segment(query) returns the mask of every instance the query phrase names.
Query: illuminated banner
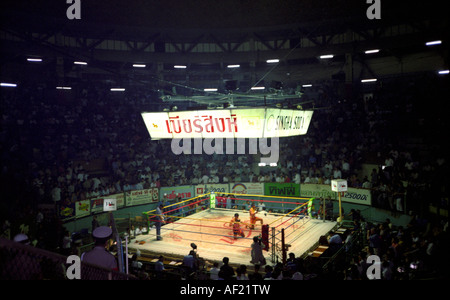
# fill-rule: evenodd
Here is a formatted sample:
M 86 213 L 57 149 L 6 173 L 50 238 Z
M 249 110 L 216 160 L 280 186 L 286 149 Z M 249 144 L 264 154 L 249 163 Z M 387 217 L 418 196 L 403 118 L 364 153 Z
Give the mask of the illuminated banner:
M 313 111 L 294 110 L 286 109 L 258 108 L 246 109 L 209 110 L 197 111 L 164 112 L 150 113 L 141 113 L 142 117 L 152 139 L 195 138 L 258 138 L 281 137 L 300 135 L 306 134 L 312 117 Z
M 265 116 L 264 137 L 267 138 L 276 136 L 281 137 L 293 136 L 306 134 L 312 117 L 312 111 L 291 110 L 285 109 L 277 109 L 267 108 Z

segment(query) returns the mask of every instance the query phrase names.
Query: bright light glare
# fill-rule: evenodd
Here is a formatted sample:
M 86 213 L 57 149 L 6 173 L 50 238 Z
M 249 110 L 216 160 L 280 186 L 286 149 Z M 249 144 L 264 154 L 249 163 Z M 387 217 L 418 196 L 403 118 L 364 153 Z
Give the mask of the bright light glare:
M 365 54 L 372 54 L 377 53 L 381 50 L 377 49 L 373 49 L 371 50 L 367 50 L 366 49 Z
M 110 91 L 125 91 L 125 88 L 111 88 Z
M 375 82 L 378 80 L 376 79 L 362 79 L 361 81 L 362 83 Z
M 1 82 L 0 85 L 0 86 L 5 87 L 17 87 L 17 84 L 11 83 L 5 83 Z
M 184 65 L 174 65 L 174 68 L 177 69 L 185 69 L 188 67 Z
M 263 90 L 266 88 L 264 87 L 252 87 L 251 90 Z
M 449 70 L 442 70 L 438 72 L 438 73 L 442 75 L 449 74 Z
M 330 54 L 326 55 L 322 55 L 321 54 L 320 59 L 330 59 L 334 57 L 334 55 L 333 54 Z
M 434 41 L 430 41 L 426 43 L 426 46 L 430 46 L 437 45 L 441 44 L 443 42 L 440 40 L 436 40 Z
M 236 64 L 232 65 L 228 65 L 227 68 L 240 68 L 240 65 L 239 64 Z
M 138 68 L 144 68 L 147 66 L 144 64 L 133 64 L 133 67 Z
M 265 61 L 267 62 L 265 63 L 278 63 L 279 61 L 279 59 L 270 59 Z

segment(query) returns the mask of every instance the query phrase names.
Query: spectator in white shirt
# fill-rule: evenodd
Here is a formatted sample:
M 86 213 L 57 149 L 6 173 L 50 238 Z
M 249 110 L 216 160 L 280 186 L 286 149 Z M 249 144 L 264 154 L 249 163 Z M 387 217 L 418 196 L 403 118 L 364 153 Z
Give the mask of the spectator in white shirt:
M 333 178 L 335 179 L 339 179 L 342 178 L 342 173 L 338 168 L 334 168 L 333 174 Z

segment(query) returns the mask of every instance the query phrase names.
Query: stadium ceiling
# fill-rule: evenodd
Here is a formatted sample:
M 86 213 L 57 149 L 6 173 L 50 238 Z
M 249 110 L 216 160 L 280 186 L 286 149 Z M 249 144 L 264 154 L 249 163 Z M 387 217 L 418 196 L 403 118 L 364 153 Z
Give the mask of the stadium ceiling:
M 328 1 L 300 0 L 265 0 L 259 1 L 241 0 L 205 1 L 108 0 L 81 1 L 81 20 L 69 20 L 65 14 L 70 5 L 65 0 L 1 1 L 0 20 L 0 59 L 1 75 L 15 78 L 32 74 L 23 70 L 26 57 L 43 57 L 42 68 L 54 76 L 54 81 L 65 81 L 75 78 L 109 81 L 116 83 L 143 85 L 155 90 L 166 90 L 166 100 L 181 99 L 186 96 L 197 96 L 197 102 L 214 100 L 221 101 L 229 96 L 226 86 L 230 83 L 237 85 L 240 95 L 233 91 L 235 99 L 243 100 L 262 96 L 248 95 L 252 87 L 266 86 L 265 99 L 299 97 L 297 86 L 325 79 L 346 77 L 347 81 L 357 80 L 365 76 L 376 77 L 398 73 L 423 71 L 434 65 L 448 65 L 448 47 L 423 55 L 426 40 L 442 38 L 448 35 L 448 20 L 443 2 L 432 1 L 422 2 L 381 0 L 381 20 L 369 20 L 366 14 L 369 4 L 364 0 L 340 0 Z M 382 49 L 376 55 L 366 56 L 363 52 L 369 49 Z M 88 68 L 74 66 L 73 61 L 87 61 Z M 217 93 L 202 94 L 204 88 L 219 88 Z M 334 54 L 332 59 L 319 59 L 323 54 Z M 348 74 L 349 56 L 352 64 L 352 75 Z M 279 59 L 279 63 L 271 64 L 266 61 L 275 58 Z M 182 65 L 186 68 L 174 69 L 174 65 Z M 145 65 L 135 69 L 134 64 Z M 228 68 L 237 64 L 240 68 Z

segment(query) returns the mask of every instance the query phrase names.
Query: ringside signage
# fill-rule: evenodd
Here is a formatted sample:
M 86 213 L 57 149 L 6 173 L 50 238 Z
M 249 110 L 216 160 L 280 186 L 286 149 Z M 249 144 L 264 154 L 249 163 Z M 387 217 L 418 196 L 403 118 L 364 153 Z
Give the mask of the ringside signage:
M 318 198 L 323 197 L 325 198 L 329 196 L 332 199 L 336 199 L 336 192 L 332 191 L 331 186 L 323 184 L 301 184 L 301 197 L 314 197 Z M 349 187 L 344 193 L 342 197 L 341 196 L 341 201 L 351 203 L 367 205 L 371 205 L 371 195 L 370 190 L 366 189 L 354 188 Z

